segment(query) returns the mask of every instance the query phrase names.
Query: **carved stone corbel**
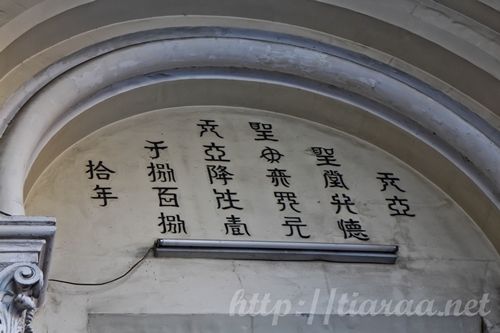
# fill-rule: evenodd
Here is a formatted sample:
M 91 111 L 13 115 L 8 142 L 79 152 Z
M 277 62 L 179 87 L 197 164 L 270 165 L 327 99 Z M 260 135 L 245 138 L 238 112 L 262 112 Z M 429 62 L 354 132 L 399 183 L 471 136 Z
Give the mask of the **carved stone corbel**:
M 35 301 L 40 297 L 40 292 L 43 286 L 43 274 L 37 266 L 31 263 L 15 263 L 3 269 L 0 273 L 0 332 L 22 332 L 29 333 L 33 332 L 31 328 L 31 323 L 37 306 Z
M 31 325 L 36 309 L 42 305 L 47 283 L 46 278 L 48 272 L 55 228 L 55 220 L 48 218 L 18 216 L 14 217 L 2 217 L 0 221 L 0 333 L 33 333 Z

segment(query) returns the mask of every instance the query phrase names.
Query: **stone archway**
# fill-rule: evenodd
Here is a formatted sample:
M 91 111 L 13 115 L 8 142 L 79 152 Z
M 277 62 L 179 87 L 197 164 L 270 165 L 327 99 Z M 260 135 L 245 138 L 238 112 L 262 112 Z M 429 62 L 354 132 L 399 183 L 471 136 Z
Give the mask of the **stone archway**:
M 471 18 L 457 15 L 456 10 L 477 14 L 477 7 L 457 9 L 440 4 L 409 4 L 385 11 L 376 6 L 296 1 L 292 3 L 267 2 L 258 6 L 242 1 L 201 6 L 195 2 L 187 2 L 145 6 L 140 11 L 132 1 L 126 10 L 120 10 L 112 0 L 76 4 L 70 8 L 50 7 L 59 15 L 49 16 L 32 30 L 27 23 L 23 35 L 10 34 L 11 43 L 3 48 L 0 54 L 5 60 L 0 88 L 4 103 L 1 114 L 3 133 L 0 149 L 0 209 L 14 215 L 24 215 L 24 196 L 50 162 L 74 143 L 101 127 L 136 114 L 162 108 L 192 105 L 215 105 L 238 106 L 270 110 L 318 122 L 356 136 L 380 147 L 408 164 L 451 196 L 471 217 L 498 250 L 500 246 L 499 217 L 499 172 L 500 156 L 495 88 L 498 84 L 495 57 L 496 44 L 492 42 L 480 53 L 462 45 L 471 42 L 469 35 L 459 36 L 459 31 L 445 20 L 436 20 L 417 27 L 401 21 L 396 14 L 403 14 L 414 19 L 422 19 L 424 13 L 443 11 L 453 18 L 461 17 L 468 28 L 486 41 L 494 40 L 494 36 Z M 119 107 L 127 103 L 136 103 L 134 112 Z M 353 25 L 369 27 L 370 31 L 358 32 Z M 455 72 L 458 65 L 463 71 L 461 76 Z M 108 13 L 100 16 L 85 16 L 93 13 Z M 83 23 L 81 17 L 93 17 Z M 491 28 L 491 20 L 482 23 Z M 389 39 L 399 37 L 399 44 Z M 54 31 L 60 25 L 68 28 Z

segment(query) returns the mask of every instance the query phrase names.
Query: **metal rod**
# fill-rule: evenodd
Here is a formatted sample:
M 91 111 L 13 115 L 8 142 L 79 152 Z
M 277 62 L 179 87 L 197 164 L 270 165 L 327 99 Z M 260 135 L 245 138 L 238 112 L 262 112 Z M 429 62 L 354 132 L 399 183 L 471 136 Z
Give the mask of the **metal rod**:
M 310 261 L 314 260 L 340 262 L 394 264 L 397 258 L 398 247 L 394 245 L 354 244 L 322 243 L 291 242 L 259 241 L 215 240 L 186 240 L 160 239 L 156 242 L 155 255 L 156 257 L 201 258 L 228 259 L 263 260 Z
M 206 247 L 211 248 L 215 247 L 224 248 L 234 248 L 279 249 L 290 250 L 290 249 L 330 251 L 348 251 L 371 252 L 394 253 L 398 252 L 398 246 L 394 245 L 362 244 L 334 243 L 295 242 L 268 241 L 228 240 L 202 240 L 180 239 L 158 239 L 157 244 L 158 247 L 170 247 L 174 246 L 185 247 Z

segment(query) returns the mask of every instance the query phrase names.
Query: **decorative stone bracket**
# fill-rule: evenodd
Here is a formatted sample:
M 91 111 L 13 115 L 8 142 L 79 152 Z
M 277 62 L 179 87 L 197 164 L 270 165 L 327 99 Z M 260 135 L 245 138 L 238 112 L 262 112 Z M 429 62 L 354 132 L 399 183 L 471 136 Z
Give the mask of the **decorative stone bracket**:
M 52 247 L 56 228 L 54 219 L 42 217 L 13 216 L 13 217 L 0 217 L 0 333 L 32 333 L 31 323 L 37 308 L 42 305 L 47 284 L 47 278 Z

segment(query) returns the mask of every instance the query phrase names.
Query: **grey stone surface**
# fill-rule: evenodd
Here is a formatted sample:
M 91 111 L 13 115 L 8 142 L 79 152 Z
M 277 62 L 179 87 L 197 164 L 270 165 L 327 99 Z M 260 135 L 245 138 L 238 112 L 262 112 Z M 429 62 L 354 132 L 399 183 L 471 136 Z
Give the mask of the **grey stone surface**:
M 489 323 L 493 326 L 498 317 L 498 301 L 492 290 L 499 287 L 500 277 L 493 268 L 499 256 L 469 217 L 456 204 L 410 168 L 377 148 L 352 137 L 317 124 L 277 114 L 244 108 L 208 107 L 197 106 L 160 110 L 129 118 L 104 128 L 85 138 L 57 158 L 38 179 L 27 197 L 26 206 L 30 214 L 55 212 L 60 224 L 52 273 L 54 277 L 83 282 L 97 282 L 116 276 L 143 254 L 156 238 L 179 236 L 161 234 L 157 219 L 160 209 L 147 175 L 150 152 L 144 149 L 146 139 L 163 140 L 168 147 L 162 158 L 176 171 L 180 208 L 170 212 L 182 214 L 191 238 L 226 239 L 223 223 L 227 214 L 219 210 L 205 174 L 202 145 L 213 140 L 219 143 L 214 136 L 200 137 L 196 122 L 208 115 L 217 122 L 236 178 L 230 187 L 239 194 L 244 211 L 240 212 L 243 221 L 247 222 L 254 239 L 287 240 L 280 228 L 280 215 L 271 194 L 273 188 L 258 170 L 267 166 L 259 157 L 263 145 L 253 139 L 254 132 L 247 123 L 251 120 L 273 124 L 273 134 L 281 141 L 271 143 L 287 155 L 279 165 L 293 174 L 292 183 L 301 199 L 302 214 L 311 224 L 311 241 L 343 242 L 343 235 L 335 225 L 336 217 L 329 204 L 331 195 L 325 188 L 308 148 L 312 144 L 333 145 L 356 204 L 359 219 L 365 223 L 374 243 L 400 244 L 400 257 L 395 265 L 372 265 L 311 262 L 281 262 L 151 258 L 126 279 L 110 286 L 83 288 L 52 284 L 47 304 L 40 313 L 40 330 L 85 332 L 87 325 L 86 313 L 117 314 L 227 314 L 237 291 L 243 289 L 247 298 L 268 293 L 273 301 L 286 300 L 291 302 L 291 313 L 339 314 L 338 304 L 343 293 L 356 300 L 433 301 L 441 311 L 449 300 L 479 300 L 485 292 L 491 293 Z M 373 174 L 380 168 L 397 173 L 416 214 L 414 218 L 391 217 L 388 213 L 384 197 Z M 90 198 L 95 180 L 89 180 L 84 168 L 88 160 L 101 161 L 117 172 L 105 183 L 111 186 L 120 199 L 103 208 Z M 454 321 L 413 321 L 380 319 L 380 327 L 433 327 L 454 331 Z M 332 288 L 338 295 L 332 300 L 334 308 L 329 310 Z M 56 321 L 59 316 L 72 318 L 62 323 Z M 460 325 L 477 322 L 465 320 L 455 322 Z M 371 325 L 360 321 L 360 330 Z M 356 324 L 346 320 L 346 327 Z
M 418 333 L 425 331 L 431 333 L 452 332 L 475 333 L 481 332 L 481 323 L 480 318 L 454 317 L 433 318 L 423 317 L 390 317 L 380 316 L 370 317 L 348 316 L 333 316 L 328 324 L 324 324 L 319 316 L 309 324 L 307 315 L 287 316 L 280 317 L 278 323 L 273 325 L 273 318 L 269 316 L 258 316 L 232 317 L 224 315 L 125 315 L 89 314 L 89 333 L 134 333 L 138 332 L 159 333 L 219 333 L 223 332 L 244 333 L 301 333 L 305 332 L 318 333 L 338 333 L 342 332 L 363 333 L 378 333 L 395 332 Z
M 446 198 L 434 204 L 421 203 L 428 213 L 419 224 L 385 221 L 385 229 L 373 239 L 401 243 L 401 260 L 392 268 L 376 266 L 344 266 L 316 263 L 269 263 L 198 260 L 186 262 L 174 259 L 161 262 L 150 260 L 125 281 L 112 286 L 86 289 L 52 286 L 47 308 L 41 311 L 40 331 L 87 333 L 88 319 L 85 313 L 113 312 L 119 317 L 126 313 L 156 313 L 158 304 L 164 313 L 225 313 L 233 292 L 241 287 L 253 292 L 273 291 L 274 295 L 298 301 L 311 296 L 318 287 L 324 291 L 334 288 L 348 292 L 361 291 L 363 297 L 424 298 L 433 296 L 440 305 L 451 297 L 478 298 L 484 292 L 491 294 L 494 307 L 484 323 L 490 332 L 499 332 L 498 256 L 488 241 L 500 248 L 498 193 L 499 61 L 498 1 L 365 0 L 283 1 L 224 1 L 200 5 L 200 1 L 66 0 L 6 0 L 0 3 L 0 123 L 0 169 L 12 162 L 0 178 L 0 208 L 17 215 L 24 213 L 24 198 L 40 174 L 62 152 L 84 136 L 127 114 L 161 108 L 213 101 L 217 105 L 242 105 L 294 115 L 346 130 L 394 154 L 436 184 L 456 202 Z M 61 215 L 68 224 L 60 237 L 56 274 L 67 273 L 71 279 L 97 279 L 118 273 L 143 253 L 150 241 L 148 231 L 105 224 L 117 220 L 113 213 L 104 220 L 84 205 L 68 203 L 63 214 L 53 207 L 54 192 L 40 190 L 36 204 L 48 215 Z M 195 53 L 202 56 L 184 64 L 188 67 L 222 66 L 274 72 L 258 78 L 217 71 L 210 75 L 226 82 L 204 81 L 191 71 L 177 85 L 156 81 L 157 87 L 139 90 L 152 76 L 142 77 L 134 84 L 127 80 L 154 69 L 164 71 L 158 76 L 169 77 L 168 66 L 177 66 Z M 338 329 L 426 330 L 476 331 L 476 319 L 414 321 L 377 319 L 353 322 L 344 317 Z M 223 36 L 235 43 L 223 43 L 220 35 L 209 34 L 196 46 L 172 42 L 178 52 L 168 48 L 148 48 L 163 28 L 222 26 L 232 33 L 239 29 L 253 29 L 249 36 Z M 295 75 L 344 88 L 348 94 L 335 96 L 289 80 L 274 80 L 276 72 Z M 227 324 L 235 331 L 239 326 L 228 319 L 173 317 L 172 329 L 200 329 L 196 325 L 212 321 L 215 332 Z M 333 69 L 334 77 L 323 76 L 332 62 L 318 42 L 358 52 L 347 63 Z M 79 184 L 66 183 L 55 172 L 54 181 L 41 178 L 35 187 L 70 186 L 66 199 L 70 201 Z M 107 107 L 115 118 L 100 113 L 88 118 L 67 127 L 79 106 L 87 115 Z M 403 118 L 358 103 L 352 92 L 401 114 Z M 120 213 L 125 226 L 131 219 L 142 221 L 144 217 L 128 206 Z M 281 331 L 303 330 L 302 318 L 287 318 Z M 361 208 L 364 217 L 379 218 L 380 208 L 375 201 Z M 122 53 L 132 33 L 150 37 L 134 40 L 142 47 L 129 47 Z M 292 35 L 295 43 L 303 37 L 311 44 L 290 48 L 290 40 L 280 34 Z M 151 54 L 174 62 L 155 67 Z M 110 232 L 120 235 L 107 248 L 105 236 Z M 149 238 L 142 244 L 131 242 L 133 233 Z M 366 71 L 374 65 L 391 64 L 384 70 Z M 8 247 L 1 246 L 0 260 L 9 257 Z M 35 260 L 36 255 L 24 250 L 22 259 Z M 88 50 L 71 59 L 65 57 L 88 46 Z M 324 308 L 328 301 L 323 294 L 318 303 Z M 264 98 L 267 93 L 275 97 L 274 105 Z M 42 146 L 52 139 L 62 139 L 53 145 Z M 320 64 L 319 70 L 309 66 L 307 62 Z M 97 92 L 102 100 L 87 98 Z M 120 112 L 130 105 L 137 110 Z M 18 251 L 24 244 L 10 244 Z M 38 169 L 28 172 L 33 161 Z M 35 158 L 45 149 L 41 162 Z M 116 36 L 120 39 L 97 45 Z M 274 40 L 261 39 L 264 34 Z M 310 57 L 316 51 L 321 57 Z

